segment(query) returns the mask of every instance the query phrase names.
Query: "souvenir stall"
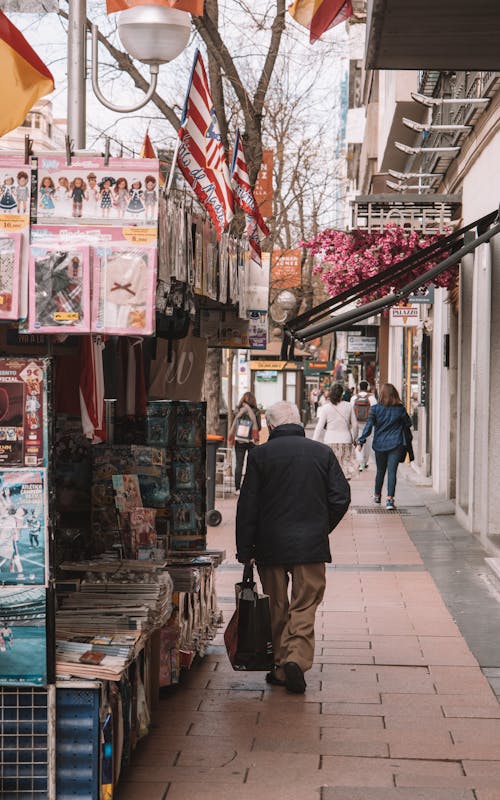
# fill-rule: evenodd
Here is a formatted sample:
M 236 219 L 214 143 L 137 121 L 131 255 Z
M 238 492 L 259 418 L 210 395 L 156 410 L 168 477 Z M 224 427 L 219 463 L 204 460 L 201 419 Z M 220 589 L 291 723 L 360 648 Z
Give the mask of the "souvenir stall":
M 245 243 L 225 235 L 218 241 L 211 223 L 182 192 L 162 198 L 156 159 L 116 159 L 50 154 L 38 158 L 0 155 L 0 793 L 2 798 L 109 797 L 139 738 L 147 733 L 156 705 L 159 687 L 175 683 L 197 654 L 202 655 L 221 621 L 216 601 L 215 571 L 225 553 L 206 549 L 205 404 L 199 401 L 207 343 L 199 337 L 199 311 L 205 300 L 222 308 L 238 302 Z

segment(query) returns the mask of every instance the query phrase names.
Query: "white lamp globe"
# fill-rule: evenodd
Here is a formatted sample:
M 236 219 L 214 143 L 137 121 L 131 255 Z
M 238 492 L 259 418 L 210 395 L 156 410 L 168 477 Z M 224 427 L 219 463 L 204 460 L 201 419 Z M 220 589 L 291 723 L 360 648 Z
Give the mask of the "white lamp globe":
M 132 57 L 146 64 L 157 65 L 169 62 L 176 58 L 187 46 L 191 31 L 191 18 L 189 13 L 175 9 L 154 5 L 140 5 L 126 10 L 120 13 L 118 19 L 118 32 L 122 45 Z

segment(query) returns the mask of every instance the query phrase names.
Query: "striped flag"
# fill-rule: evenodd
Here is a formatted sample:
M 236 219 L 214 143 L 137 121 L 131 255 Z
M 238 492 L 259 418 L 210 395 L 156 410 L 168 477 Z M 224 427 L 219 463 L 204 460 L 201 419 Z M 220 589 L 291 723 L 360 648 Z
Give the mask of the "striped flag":
M 54 81 L 53 76 L 34 51 L 20 32 L 9 20 L 0 10 L 0 70 L 3 75 L 0 114 L 0 137 L 22 124 L 28 112 L 39 98 L 53 91 L 54 87 Z
M 149 135 L 149 124 L 144 137 L 144 138 L 140 153 L 140 158 L 156 158 L 156 154 Z
M 310 30 L 310 42 L 312 43 L 321 37 L 325 31 L 349 19 L 353 12 L 351 0 L 295 0 L 288 8 L 289 14 L 294 18 L 296 22 Z
M 208 212 L 216 229 L 219 239 L 234 215 L 234 200 L 230 182 L 228 166 L 201 53 L 197 49 L 195 56 L 178 135 L 179 141 L 177 164 L 184 177 Z
M 204 8 L 204 0 L 106 0 L 107 13 L 111 14 L 141 5 L 156 5 L 188 12 L 194 15 L 202 16 Z
M 235 201 L 245 213 L 246 225 L 246 231 L 249 241 L 251 260 L 262 267 L 260 233 L 264 236 L 268 236 L 270 232 L 262 216 L 255 200 L 249 177 L 247 165 L 244 153 L 239 129 L 237 129 L 232 162 L 231 169 L 231 176 L 234 192 Z

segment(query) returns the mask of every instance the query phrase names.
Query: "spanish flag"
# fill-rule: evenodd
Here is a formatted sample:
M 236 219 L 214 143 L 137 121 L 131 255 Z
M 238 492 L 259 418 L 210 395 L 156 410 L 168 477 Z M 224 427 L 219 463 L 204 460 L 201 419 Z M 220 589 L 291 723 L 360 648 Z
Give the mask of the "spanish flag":
M 2 81 L 2 101 L 0 109 L 0 137 L 21 125 L 26 117 L 27 113 L 38 99 L 54 90 L 54 81 L 53 76 L 34 51 L 20 32 L 9 20 L 0 10 L 0 71 L 3 76 Z
M 197 16 L 202 16 L 204 9 L 204 0 L 106 0 L 107 10 L 108 14 L 114 13 L 142 5 L 157 5 L 187 12 Z
M 351 0 L 295 0 L 288 9 L 288 11 L 295 21 L 310 31 L 310 42 L 312 43 L 319 39 L 325 31 L 349 19 L 353 12 Z

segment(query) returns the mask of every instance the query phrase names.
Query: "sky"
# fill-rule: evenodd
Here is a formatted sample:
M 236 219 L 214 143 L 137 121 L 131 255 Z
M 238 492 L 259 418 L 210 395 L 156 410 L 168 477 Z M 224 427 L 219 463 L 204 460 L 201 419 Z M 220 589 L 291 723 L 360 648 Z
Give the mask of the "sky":
M 299 91 L 301 80 L 309 80 L 311 61 L 322 55 L 326 60 L 317 81 L 317 97 L 311 97 L 312 112 L 310 122 L 312 133 L 318 114 L 318 107 L 331 118 L 332 134 L 334 138 L 341 121 L 338 114 L 341 80 L 347 66 L 345 59 L 346 35 L 344 25 L 326 33 L 323 40 L 311 46 L 308 40 L 308 32 L 296 25 L 287 14 L 287 36 L 290 40 L 286 63 L 280 67 L 289 70 Z M 147 126 L 151 120 L 150 135 L 155 145 L 170 147 L 175 140 L 175 133 L 152 102 L 135 113 L 122 115 L 106 110 L 93 95 L 89 76 L 87 90 L 87 148 L 102 148 L 102 131 L 138 152 Z M 66 23 L 53 13 L 35 14 L 18 14 L 9 12 L 9 16 L 55 75 L 56 90 L 48 97 L 53 102 L 55 117 L 67 117 L 66 68 Z M 251 73 L 261 66 L 266 50 L 267 34 L 251 31 L 248 14 L 252 13 L 257 24 L 272 21 L 269 12 L 274 4 L 268 0 L 254 0 L 250 5 L 252 12 L 242 11 L 243 0 L 219 0 L 224 36 L 246 81 L 251 83 Z M 193 35 L 187 48 L 175 61 L 161 67 L 159 85 L 166 100 L 180 112 L 183 102 L 195 48 L 199 43 Z M 133 103 L 141 94 L 126 76 L 117 76 L 107 52 L 100 48 L 100 85 L 103 92 L 111 101 L 120 104 Z M 105 0 L 87 0 L 88 17 L 120 47 L 116 32 L 116 15 L 107 16 L 104 12 Z M 141 70 L 144 76 L 148 76 L 148 68 L 144 66 Z M 90 69 L 90 37 L 88 43 L 88 56 Z M 66 3 L 61 0 L 60 7 L 65 9 Z M 331 98 L 325 103 L 324 96 Z

